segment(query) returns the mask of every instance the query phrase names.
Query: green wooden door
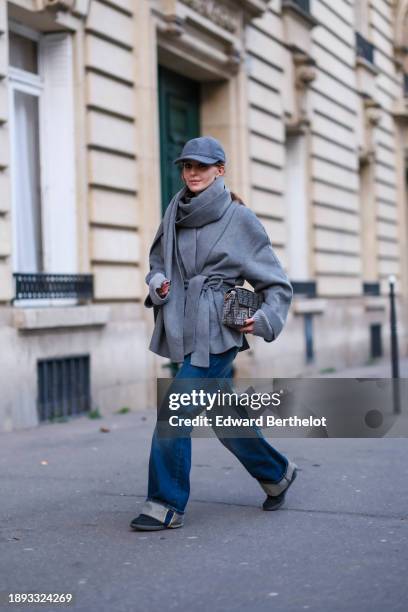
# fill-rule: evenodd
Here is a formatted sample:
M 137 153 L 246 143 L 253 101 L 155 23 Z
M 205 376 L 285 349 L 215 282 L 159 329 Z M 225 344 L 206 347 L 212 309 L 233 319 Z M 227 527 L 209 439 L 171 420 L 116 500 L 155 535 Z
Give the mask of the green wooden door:
M 171 198 L 182 186 L 179 169 L 173 162 L 180 152 L 185 142 L 190 139 L 200 135 L 199 118 L 199 109 L 200 99 L 198 82 L 183 77 L 169 70 L 159 66 L 159 95 L 160 129 L 161 182 L 162 196 L 162 212 L 164 212 Z

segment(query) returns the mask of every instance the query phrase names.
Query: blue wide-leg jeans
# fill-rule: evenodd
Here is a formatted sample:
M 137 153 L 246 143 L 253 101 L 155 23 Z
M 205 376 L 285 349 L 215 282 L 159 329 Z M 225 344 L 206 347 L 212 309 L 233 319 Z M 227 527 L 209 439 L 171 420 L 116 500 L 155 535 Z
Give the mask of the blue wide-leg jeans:
M 143 512 L 167 523 L 171 519 L 169 510 L 182 515 L 185 511 L 190 491 L 191 447 L 191 437 L 161 437 L 158 432 L 158 425 L 156 424 L 152 439 L 149 463 L 148 484 L 148 493 Z M 256 435 L 252 437 L 220 437 L 217 428 L 213 428 L 220 442 L 233 453 L 250 474 L 256 479 L 267 494 L 275 496 L 280 494 L 288 485 L 296 466 L 269 444 L 258 429 L 254 428 Z M 232 364 L 238 352 L 238 347 L 234 347 L 220 354 L 210 354 L 210 362 L 208 368 L 194 366 L 190 364 L 191 354 L 186 356 L 183 364 L 176 375 L 175 379 L 200 378 L 230 378 L 232 373 Z M 183 416 L 190 415 L 188 408 L 183 408 Z

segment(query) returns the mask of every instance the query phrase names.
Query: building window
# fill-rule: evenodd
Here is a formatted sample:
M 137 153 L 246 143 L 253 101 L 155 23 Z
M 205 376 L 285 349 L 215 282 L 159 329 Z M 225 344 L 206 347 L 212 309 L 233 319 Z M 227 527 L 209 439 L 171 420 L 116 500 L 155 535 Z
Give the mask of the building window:
M 375 48 L 373 44 L 364 37 L 358 32 L 356 32 L 356 55 L 362 58 L 371 64 L 374 64 L 374 54 Z
M 375 64 L 375 47 L 370 41 L 370 7 L 369 0 L 355 0 L 354 5 L 354 22 L 355 36 L 356 56 L 362 58 L 371 64 Z
M 306 360 L 307 363 L 314 361 L 314 355 L 313 332 L 313 315 L 310 313 L 306 313 L 304 316 L 304 326 L 305 338 Z
M 20 35 L 10 30 L 9 39 L 9 62 L 12 67 L 31 73 L 38 74 L 38 48 L 37 35 L 30 34 L 36 39 L 28 38 L 27 35 L 27 31 L 25 36 Z
M 363 293 L 364 295 L 373 296 L 379 296 L 381 295 L 380 288 L 380 283 L 378 282 L 363 282 Z
M 403 85 L 404 97 L 407 98 L 408 96 L 408 74 L 406 73 L 404 73 L 403 78 Z
M 378 323 L 370 325 L 370 341 L 371 349 L 370 353 L 372 358 L 377 358 L 383 356 L 382 342 L 382 338 L 381 334 L 382 328 L 381 324 Z
M 294 5 L 302 11 L 306 13 L 310 14 L 310 0 L 283 0 L 283 5 Z
M 36 273 L 73 274 L 77 272 L 77 234 L 74 125 L 74 97 L 72 61 L 72 36 L 64 33 L 42 34 L 11 21 L 9 25 L 9 90 L 13 244 L 12 255 L 14 273 Z
M 291 280 L 291 284 L 293 289 L 293 295 L 301 295 L 310 298 L 314 298 L 317 296 L 316 281 L 295 281 Z
M 13 257 L 15 266 L 22 271 L 41 272 L 43 268 L 41 191 L 40 164 L 39 103 L 42 89 L 42 80 L 38 73 L 38 44 L 35 40 L 10 32 L 10 96 L 12 150 L 13 196 L 13 222 L 14 234 Z

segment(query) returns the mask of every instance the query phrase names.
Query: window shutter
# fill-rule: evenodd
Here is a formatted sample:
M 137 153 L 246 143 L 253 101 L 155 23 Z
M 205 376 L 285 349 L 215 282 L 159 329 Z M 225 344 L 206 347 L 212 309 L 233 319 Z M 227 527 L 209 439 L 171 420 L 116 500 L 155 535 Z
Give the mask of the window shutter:
M 40 71 L 43 78 L 44 87 L 41 99 L 41 151 L 42 173 L 44 254 L 46 271 L 52 273 L 77 273 L 77 222 L 75 160 L 75 132 L 73 66 L 72 36 L 64 33 L 43 35 L 40 42 Z

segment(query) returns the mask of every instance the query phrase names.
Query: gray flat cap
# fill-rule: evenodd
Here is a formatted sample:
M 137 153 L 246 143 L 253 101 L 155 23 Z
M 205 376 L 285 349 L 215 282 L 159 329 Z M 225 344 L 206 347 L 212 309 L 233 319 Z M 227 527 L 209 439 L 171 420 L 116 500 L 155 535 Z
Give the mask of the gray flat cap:
M 181 153 L 180 157 L 174 160 L 175 165 L 176 164 L 186 160 L 193 160 L 210 165 L 219 162 L 226 163 L 226 158 L 225 153 L 219 141 L 212 137 L 199 137 L 190 140 L 185 144 Z

